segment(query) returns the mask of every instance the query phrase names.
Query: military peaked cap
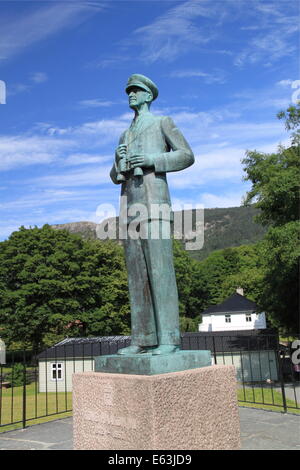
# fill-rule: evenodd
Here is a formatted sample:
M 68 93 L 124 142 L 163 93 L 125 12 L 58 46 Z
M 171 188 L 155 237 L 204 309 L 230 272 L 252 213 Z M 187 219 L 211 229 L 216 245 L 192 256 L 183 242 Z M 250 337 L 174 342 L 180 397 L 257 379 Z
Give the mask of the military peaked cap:
M 144 76 L 140 74 L 134 74 L 129 77 L 126 88 L 126 92 L 128 95 L 130 88 L 135 86 L 143 89 L 151 93 L 154 101 L 157 98 L 158 94 L 158 89 L 154 82 L 145 76 Z

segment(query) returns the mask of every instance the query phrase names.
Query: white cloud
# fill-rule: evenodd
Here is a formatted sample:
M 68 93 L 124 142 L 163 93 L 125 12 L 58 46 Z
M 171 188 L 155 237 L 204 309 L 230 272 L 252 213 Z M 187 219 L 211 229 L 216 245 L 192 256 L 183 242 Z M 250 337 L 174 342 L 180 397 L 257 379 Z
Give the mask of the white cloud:
M 112 159 L 112 155 L 102 156 L 104 155 L 99 155 L 84 153 L 79 153 L 77 154 L 73 154 L 66 156 L 68 157 L 64 159 L 64 165 L 72 166 L 77 165 L 97 164 L 109 161 L 113 160 Z
M 175 189 L 194 188 L 199 188 L 211 182 L 217 183 L 220 182 L 228 181 L 240 182 L 242 177 L 241 159 L 245 154 L 245 150 L 233 147 L 229 147 L 218 151 L 211 150 L 205 153 L 204 152 L 195 154 L 195 162 L 192 166 L 181 172 L 177 173 L 170 173 L 168 176 L 171 186 Z
M 247 15 L 251 21 L 255 20 L 255 27 L 247 26 L 248 31 L 253 31 L 252 35 L 243 48 L 236 56 L 234 60 L 235 65 L 241 67 L 245 65 L 249 65 L 261 63 L 265 66 L 271 66 L 278 60 L 288 56 L 292 56 L 297 54 L 297 43 L 293 41 L 293 35 L 299 31 L 299 14 L 296 6 L 291 3 L 274 1 L 268 4 L 258 1 L 253 4 Z
M 4 239 L 17 229 L 22 225 L 27 228 L 35 226 L 40 227 L 45 224 L 52 224 L 67 223 L 79 221 L 92 221 L 96 223 L 100 222 L 99 204 L 103 201 L 110 204 L 111 208 L 115 208 L 115 214 L 118 214 L 119 204 L 119 188 L 112 184 L 110 188 L 78 188 L 69 190 L 58 188 L 50 188 L 42 189 L 37 186 L 34 187 L 34 192 L 9 201 L 0 203 L 1 216 L 0 223 L 0 239 Z
M 21 214 L 30 218 L 32 213 L 36 214 L 47 213 L 55 213 L 62 204 L 68 203 L 72 208 L 76 202 L 84 202 L 84 207 L 97 207 L 102 200 L 108 201 L 112 203 L 118 200 L 118 189 L 112 184 L 110 188 L 102 187 L 93 188 L 89 187 L 81 188 L 76 187 L 71 189 L 48 187 L 42 187 L 38 185 L 39 179 L 30 180 L 34 183 L 30 191 L 22 196 L 4 202 L 0 202 L 0 208 L 3 212 L 7 210 L 8 217 L 12 218 L 14 216 Z M 56 209 L 51 209 L 52 205 Z
M 46 73 L 42 72 L 36 72 L 31 75 L 31 80 L 35 83 L 40 84 L 38 83 L 42 83 L 48 80 L 48 77 Z
M 103 119 L 99 121 L 90 121 L 74 127 L 62 128 L 46 123 L 37 123 L 31 131 L 24 135 L 6 136 L 0 136 L 0 171 L 4 171 L 15 168 L 36 164 L 45 164 L 56 161 L 61 165 L 76 165 L 98 163 L 102 163 L 108 160 L 108 155 L 102 153 L 103 150 L 108 144 L 112 155 L 118 143 L 119 138 L 123 131 L 127 128 L 132 117 L 132 113 L 127 113 L 113 119 Z M 89 153 L 85 152 L 86 148 L 89 148 Z
M 7 95 L 8 97 L 17 95 L 17 94 L 26 92 L 30 91 L 31 87 L 31 85 L 23 83 L 19 83 L 15 84 L 8 84 L 7 89 Z
M 236 190 L 234 193 L 232 192 L 218 194 L 218 195 L 210 193 L 204 193 L 199 195 L 199 199 L 201 204 L 203 204 L 204 208 L 218 208 L 237 207 L 241 205 L 243 197 L 245 194 L 245 189 L 243 186 L 238 193 Z
M 43 83 L 48 80 L 48 77 L 46 73 L 41 72 L 37 72 L 32 74 L 31 74 L 29 83 L 9 83 L 7 89 L 7 96 L 12 96 L 16 95 L 20 93 L 28 92 L 32 90 L 33 86 Z
M 224 72 L 220 70 L 216 70 L 210 73 L 199 70 L 178 70 L 170 73 L 170 77 L 177 78 L 198 78 L 203 79 L 205 83 L 210 84 L 221 83 L 219 84 L 225 83 L 225 74 Z
M 34 184 L 45 187 L 50 187 L 55 188 L 60 187 L 64 188 L 85 186 L 89 187 L 94 186 L 99 186 L 107 183 L 111 183 L 110 177 L 109 175 L 112 164 L 104 166 L 102 165 L 91 166 L 87 169 L 83 170 L 75 170 L 67 172 L 44 176 L 37 179 L 31 180 Z
M 141 58 L 149 63 L 159 60 L 173 61 L 181 54 L 185 52 L 193 45 L 205 44 L 215 37 L 215 26 L 202 23 L 201 28 L 197 27 L 194 20 L 198 17 L 209 19 L 217 17 L 220 19 L 224 10 L 220 3 L 216 4 L 205 0 L 201 1 L 189 0 L 170 9 L 151 23 L 145 26 L 139 28 L 134 31 L 134 42 L 136 45 L 138 37 L 138 44 L 142 46 L 142 51 Z M 127 42 L 131 45 L 131 39 Z
M 81 100 L 79 103 L 79 105 L 83 107 L 89 107 L 93 108 L 104 107 L 109 107 L 113 105 L 115 103 L 111 101 L 107 101 L 96 98 L 97 99 L 93 99 Z
M 21 14 L 15 19 L 3 16 L 0 21 L 1 36 L 0 43 L 0 60 L 11 58 L 25 49 L 57 33 L 66 28 L 75 26 L 86 20 L 86 19 L 99 10 L 94 8 L 96 2 L 60 2 L 55 4 L 40 7 L 28 8 L 27 13 Z M 103 4 L 98 3 L 98 7 L 101 8 Z
M 20 135 L 16 136 L 6 136 L 0 137 L 0 171 L 5 171 L 14 168 L 36 164 L 46 164 L 60 157 L 66 149 L 68 149 L 72 143 L 68 140 L 56 140 L 39 136 L 25 136 Z
M 293 85 L 294 80 L 290 79 L 285 79 L 278 81 L 276 84 L 283 87 L 291 87 L 292 83 Z

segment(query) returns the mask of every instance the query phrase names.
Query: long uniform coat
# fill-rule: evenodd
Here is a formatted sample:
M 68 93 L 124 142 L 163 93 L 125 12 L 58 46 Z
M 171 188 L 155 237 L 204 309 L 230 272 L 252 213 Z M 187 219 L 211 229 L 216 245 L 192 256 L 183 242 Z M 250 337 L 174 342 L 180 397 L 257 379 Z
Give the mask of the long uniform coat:
M 142 206 L 146 210 L 139 212 L 138 220 L 146 231 L 146 238 L 141 236 L 135 239 L 129 235 L 124 241 L 125 254 L 128 277 L 129 292 L 131 311 L 131 327 L 132 345 L 149 347 L 163 344 L 176 345 L 180 344 L 178 297 L 173 261 L 172 240 L 168 237 L 161 236 L 157 239 L 151 239 L 151 235 L 154 219 L 159 220 L 159 224 L 166 223 L 170 225 L 170 218 L 167 211 L 158 212 L 152 210 L 155 205 L 161 204 L 171 212 L 171 203 L 166 176 L 167 172 L 179 171 L 193 164 L 194 156 L 192 151 L 185 139 L 170 117 L 157 117 L 149 112 L 140 116 L 120 138 L 119 144 L 127 144 L 127 156 L 140 154 L 151 155 L 154 165 L 150 168 L 143 168 L 143 176 L 135 177 L 132 170 L 126 173 L 126 181 L 122 182 L 120 217 L 119 223 L 121 228 L 128 227 L 136 215 L 134 209 Z M 114 164 L 110 172 L 111 180 L 118 185 L 116 164 Z

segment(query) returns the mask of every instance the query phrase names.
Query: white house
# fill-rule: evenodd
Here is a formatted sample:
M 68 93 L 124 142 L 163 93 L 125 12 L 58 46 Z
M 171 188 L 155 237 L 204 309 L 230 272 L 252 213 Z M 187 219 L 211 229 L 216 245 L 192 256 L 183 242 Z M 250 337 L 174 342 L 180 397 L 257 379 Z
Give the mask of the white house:
M 199 332 L 236 331 L 243 330 L 266 329 L 266 323 L 265 312 L 257 312 L 257 305 L 252 301 L 243 296 L 243 290 L 239 288 L 236 293 L 235 293 L 220 304 L 208 308 L 202 312 L 202 321 L 199 325 Z

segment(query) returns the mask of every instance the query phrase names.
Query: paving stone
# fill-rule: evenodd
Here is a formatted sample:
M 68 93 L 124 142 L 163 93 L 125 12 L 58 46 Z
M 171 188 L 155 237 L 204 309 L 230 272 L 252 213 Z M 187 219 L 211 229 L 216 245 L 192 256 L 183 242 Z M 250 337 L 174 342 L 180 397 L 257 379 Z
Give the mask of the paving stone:
M 239 408 L 241 431 L 242 450 L 300 450 L 300 415 L 287 414 L 243 407 Z M 0 450 L 72 450 L 73 446 L 72 441 L 72 419 L 71 417 L 31 426 L 23 430 L 17 430 L 0 433 Z

